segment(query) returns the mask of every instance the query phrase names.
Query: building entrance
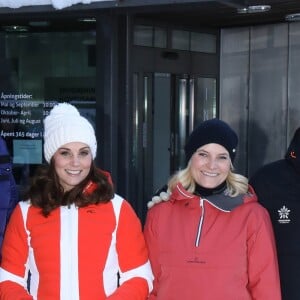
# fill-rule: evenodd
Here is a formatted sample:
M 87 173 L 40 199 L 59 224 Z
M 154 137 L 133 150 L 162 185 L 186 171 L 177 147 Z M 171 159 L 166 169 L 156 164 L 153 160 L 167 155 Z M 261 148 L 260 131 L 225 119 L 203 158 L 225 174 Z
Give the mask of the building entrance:
M 185 166 L 185 162 L 184 147 L 187 137 L 197 123 L 204 120 L 217 116 L 216 85 L 216 79 L 203 77 L 196 74 L 149 73 L 135 73 L 133 76 L 133 93 L 134 97 L 133 106 L 133 114 L 134 118 L 132 123 L 133 127 L 132 160 L 132 190 L 138 193 L 138 199 L 144 199 L 138 208 L 140 214 L 144 215 L 146 210 L 145 201 L 149 201 L 154 192 L 165 184 L 172 173 Z

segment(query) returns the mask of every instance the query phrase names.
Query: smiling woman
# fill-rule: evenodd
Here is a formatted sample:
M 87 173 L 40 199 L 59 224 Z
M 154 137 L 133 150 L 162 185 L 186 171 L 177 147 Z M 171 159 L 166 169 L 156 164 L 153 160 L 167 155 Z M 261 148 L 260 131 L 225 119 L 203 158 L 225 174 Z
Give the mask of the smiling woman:
M 87 144 L 76 142 L 66 144 L 62 147 L 57 150 L 53 157 L 55 170 L 59 179 L 59 181 L 65 192 L 70 190 L 73 188 L 86 178 L 90 170 L 92 162 L 92 156 L 89 148 Z
M 153 200 L 148 211 L 144 232 L 149 250 L 150 260 L 154 274 L 154 287 L 148 300 L 165 299 L 179 300 L 186 299 L 236 299 L 281 300 L 281 295 L 276 251 L 270 218 L 266 210 L 258 202 L 254 191 L 248 184 L 247 178 L 233 172 L 233 162 L 235 157 L 238 140 L 237 135 L 227 123 L 217 119 L 212 119 L 200 123 L 191 134 L 185 146 L 185 151 L 187 166 L 173 175 L 168 182 L 169 199 L 157 204 Z M 272 285 L 271 289 L 265 288 Z
M 93 127 L 87 120 L 81 116 L 76 108 L 69 104 L 63 103 L 55 106 L 44 120 L 45 127 L 44 140 L 44 155 L 49 164 L 46 169 L 36 175 L 28 191 L 28 200 L 20 202 L 14 210 L 6 231 L 3 244 L 2 260 L 0 270 L 0 299 L 69 300 L 81 299 L 96 300 L 146 300 L 151 289 L 153 276 L 148 258 L 148 254 L 139 219 L 127 201 L 113 192 L 113 185 L 108 173 L 97 168 L 93 163 L 97 150 L 97 144 Z M 31 273 L 28 291 L 27 282 L 29 272 Z

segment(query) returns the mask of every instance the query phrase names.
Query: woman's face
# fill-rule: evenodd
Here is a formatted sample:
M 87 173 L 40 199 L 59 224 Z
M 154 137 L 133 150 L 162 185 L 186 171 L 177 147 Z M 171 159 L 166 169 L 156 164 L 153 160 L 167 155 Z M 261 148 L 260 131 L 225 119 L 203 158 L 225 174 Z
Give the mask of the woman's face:
M 196 152 L 192 155 L 190 163 L 190 167 L 192 176 L 198 185 L 207 188 L 214 188 L 221 184 L 221 183 L 225 181 L 229 173 L 231 165 L 231 160 L 228 152 L 223 146 L 214 143 L 210 143 L 198 148 Z
M 53 157 L 54 161 L 54 167 L 57 174 L 59 178 L 59 181 L 63 188 L 65 192 L 70 190 L 81 182 L 86 178 L 89 173 L 91 167 L 92 161 L 92 155 L 89 146 L 83 143 L 77 142 L 71 142 L 60 147 L 55 153 Z

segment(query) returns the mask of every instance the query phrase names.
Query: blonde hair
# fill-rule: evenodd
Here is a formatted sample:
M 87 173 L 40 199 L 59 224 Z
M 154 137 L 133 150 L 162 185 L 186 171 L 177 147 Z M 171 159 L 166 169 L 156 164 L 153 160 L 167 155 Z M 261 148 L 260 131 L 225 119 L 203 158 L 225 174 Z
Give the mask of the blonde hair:
M 168 182 L 168 190 L 172 192 L 178 183 L 181 183 L 184 188 L 190 193 L 194 193 L 196 185 L 196 183 L 191 173 L 190 168 L 190 161 L 186 168 L 178 171 L 172 176 Z M 235 173 L 234 174 L 234 169 L 232 165 L 226 180 L 228 196 L 234 197 L 238 195 L 247 193 L 248 189 L 248 180 L 245 176 Z

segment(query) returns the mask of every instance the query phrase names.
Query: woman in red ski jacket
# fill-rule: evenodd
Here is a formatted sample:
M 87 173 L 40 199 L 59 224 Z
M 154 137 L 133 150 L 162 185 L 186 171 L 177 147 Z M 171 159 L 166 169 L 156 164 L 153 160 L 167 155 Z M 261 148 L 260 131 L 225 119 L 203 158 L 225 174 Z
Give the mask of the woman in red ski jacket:
M 185 147 L 185 151 L 188 164 L 186 168 L 178 172 L 169 179 L 167 190 L 169 194 L 168 199 L 157 204 L 156 198 L 150 203 L 145 225 L 144 232 L 149 251 L 150 259 L 154 275 L 154 287 L 148 300 L 180 300 L 184 299 L 195 300 L 201 299 L 208 300 L 280 300 L 281 296 L 277 257 L 272 227 L 268 213 L 257 201 L 257 197 L 245 177 L 234 173 L 232 163 L 235 156 L 238 139 L 236 133 L 223 121 L 216 119 L 212 119 L 202 123 L 192 132 Z
M 153 277 L 140 221 L 127 201 L 115 194 L 108 174 L 96 168 L 93 163 L 96 153 L 97 145 L 93 127 L 86 119 L 82 117 L 74 106 L 66 103 L 55 105 L 45 120 L 44 143 L 44 156 L 49 165 L 46 171 L 39 174 L 35 177 L 28 193 L 28 200 L 20 202 L 13 212 L 5 234 L 2 251 L 2 261 L 0 271 L 0 300 L 6 300 L 136 300 L 146 300 L 152 288 Z M 29 289 L 27 287 L 30 272 Z

